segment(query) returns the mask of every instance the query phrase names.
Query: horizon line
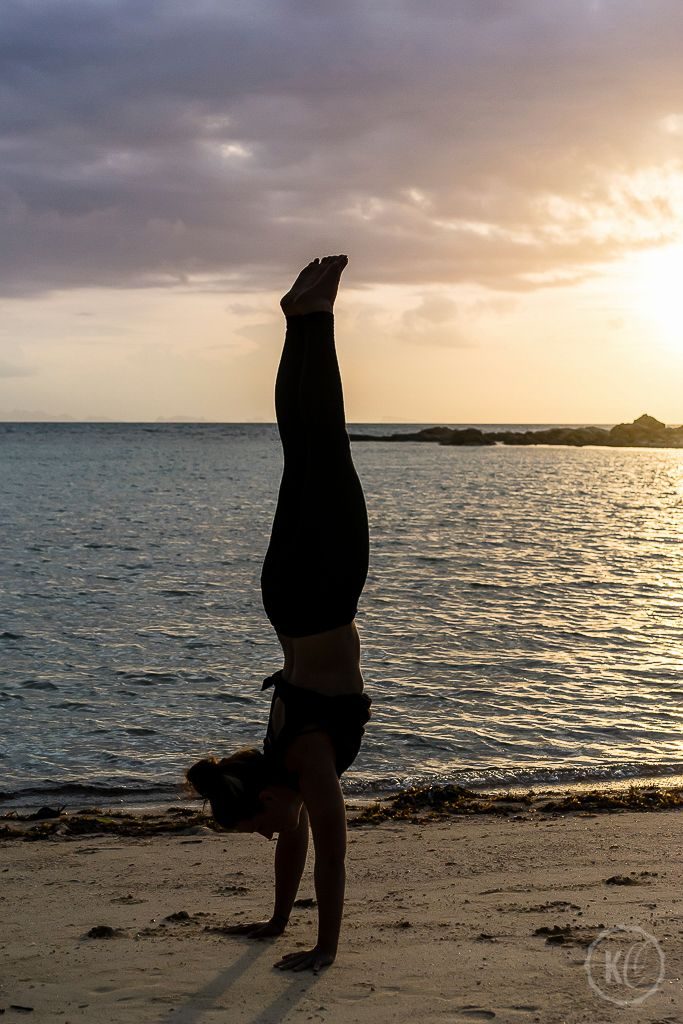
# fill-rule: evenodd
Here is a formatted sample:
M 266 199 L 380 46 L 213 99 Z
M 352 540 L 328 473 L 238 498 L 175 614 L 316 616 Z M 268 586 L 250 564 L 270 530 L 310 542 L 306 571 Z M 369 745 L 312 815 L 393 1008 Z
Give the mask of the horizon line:
M 137 419 L 128 420 L 103 418 L 82 419 L 68 418 L 32 419 L 0 419 L 0 426 L 23 424 L 61 424 L 74 425 L 89 424 L 112 425 L 153 425 L 157 426 L 174 425 L 265 425 L 277 426 L 277 420 L 219 420 L 179 418 L 160 418 L 147 420 Z M 594 420 L 578 420 L 571 423 L 565 420 L 559 421 L 503 420 L 499 421 L 489 420 L 474 421 L 470 420 L 457 421 L 411 420 L 346 420 L 347 426 L 371 425 L 375 426 L 406 425 L 421 425 L 425 423 L 434 423 L 434 425 L 478 426 L 485 425 L 546 425 L 551 426 L 584 425 L 606 426 L 613 425 L 610 421 L 600 423 Z

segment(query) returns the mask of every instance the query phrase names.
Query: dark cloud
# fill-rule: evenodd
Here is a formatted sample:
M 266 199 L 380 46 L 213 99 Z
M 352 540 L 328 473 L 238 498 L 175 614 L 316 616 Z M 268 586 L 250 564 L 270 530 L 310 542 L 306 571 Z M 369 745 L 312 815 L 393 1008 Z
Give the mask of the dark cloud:
M 672 174 L 680 165 L 681 135 L 657 126 L 665 116 L 683 113 L 683 88 L 679 70 L 683 7 L 678 0 L 515 0 L 455 0 L 318 2 L 259 0 L 248 3 L 105 0 L 13 0 L 4 4 L 0 54 L 0 221 L 4 242 L 0 263 L 0 287 L 6 295 L 88 285 L 141 288 L 152 284 L 251 289 L 274 284 L 293 260 L 342 247 L 366 281 L 427 283 L 470 281 L 505 290 L 537 287 L 557 274 L 572 280 L 635 246 L 669 238 L 679 229 L 665 180 L 634 192 L 631 176 L 668 161 Z

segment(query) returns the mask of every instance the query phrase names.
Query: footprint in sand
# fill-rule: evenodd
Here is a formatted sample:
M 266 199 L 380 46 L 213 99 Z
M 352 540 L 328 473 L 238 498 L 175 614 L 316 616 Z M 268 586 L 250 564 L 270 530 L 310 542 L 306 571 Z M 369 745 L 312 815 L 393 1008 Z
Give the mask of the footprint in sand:
M 380 997 L 388 996 L 394 998 L 405 992 L 405 988 L 400 985 L 384 985 L 376 983 L 358 982 L 354 991 L 338 993 L 338 998 L 343 1001 L 351 1002 L 355 1002 L 366 999 L 371 996 Z

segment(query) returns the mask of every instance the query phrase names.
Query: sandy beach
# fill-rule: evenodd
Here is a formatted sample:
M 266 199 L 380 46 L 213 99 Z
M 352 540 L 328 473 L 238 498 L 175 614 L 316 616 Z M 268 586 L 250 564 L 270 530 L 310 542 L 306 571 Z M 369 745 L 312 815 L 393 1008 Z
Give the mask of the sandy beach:
M 683 1019 L 681 968 L 683 956 L 682 817 L 680 809 L 643 812 L 611 808 L 597 814 L 582 801 L 576 810 L 541 810 L 532 802 L 487 812 L 350 825 L 347 900 L 338 961 L 317 975 L 276 971 L 272 965 L 283 953 L 314 944 L 316 914 L 310 853 L 297 907 L 285 936 L 260 943 L 222 934 L 225 925 L 270 915 L 273 846 L 260 837 L 214 832 L 190 809 L 131 816 L 141 822 L 140 834 L 102 814 L 87 827 L 76 822 L 68 835 L 69 813 L 54 821 L 25 822 L 5 816 L 0 844 L 1 918 L 0 1013 L 6 1020 L 144 1022 L 264 1024 L 286 1020 L 344 1022 L 462 1021 L 541 1022 L 549 1024 L 623 1021 L 673 1024 Z M 627 947 L 648 947 L 627 972 Z M 587 958 L 591 945 L 608 928 L 642 929 L 603 936 Z M 622 954 L 605 958 L 605 943 L 621 943 Z

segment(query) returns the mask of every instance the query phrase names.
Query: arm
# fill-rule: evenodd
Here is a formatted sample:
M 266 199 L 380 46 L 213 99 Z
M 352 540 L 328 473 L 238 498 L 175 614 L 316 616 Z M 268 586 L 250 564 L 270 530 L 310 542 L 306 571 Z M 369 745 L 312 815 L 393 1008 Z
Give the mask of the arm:
M 231 926 L 225 930 L 228 934 L 241 935 L 256 939 L 264 939 L 281 935 L 287 926 L 294 901 L 296 897 L 306 860 L 308 845 L 309 820 L 306 808 L 302 804 L 297 827 L 279 833 L 275 853 L 275 903 L 272 916 L 268 921 L 256 922 L 247 922 Z
M 289 831 L 281 832 L 278 836 L 275 855 L 275 904 L 271 921 L 286 926 L 298 891 L 306 860 L 308 846 L 309 820 L 306 807 L 302 806 L 300 813 L 299 822 L 296 828 Z
M 345 805 L 334 766 L 330 765 L 331 771 L 324 775 L 311 775 L 306 786 L 302 788 L 304 799 L 313 802 L 311 816 L 315 855 L 314 877 L 319 913 L 317 946 L 334 957 L 337 951 L 344 905 L 345 882 L 346 828 Z
M 315 969 L 333 961 L 336 956 L 343 912 L 345 884 L 346 816 L 343 796 L 335 768 L 334 753 L 330 738 L 322 731 L 302 735 L 293 742 L 288 752 L 287 766 L 298 773 L 300 792 L 308 811 L 315 850 L 314 878 L 318 905 L 318 939 L 314 949 L 305 953 L 289 954 L 276 965 L 299 970 L 310 965 Z

